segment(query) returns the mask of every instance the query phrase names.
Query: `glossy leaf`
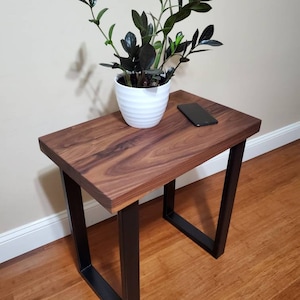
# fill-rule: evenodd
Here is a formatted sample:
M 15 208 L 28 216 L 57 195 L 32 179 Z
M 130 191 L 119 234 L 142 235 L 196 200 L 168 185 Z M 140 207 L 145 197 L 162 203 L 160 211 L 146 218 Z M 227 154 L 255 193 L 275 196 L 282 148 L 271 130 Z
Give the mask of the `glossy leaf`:
M 96 5 L 97 1 L 98 0 L 89 0 L 90 6 L 90 7 L 94 7 Z
M 152 24 L 148 24 L 148 26 L 146 32 L 141 32 L 142 41 L 143 45 L 149 43 L 150 43 L 153 33 L 153 26 Z
M 192 53 L 197 53 L 202 52 L 209 51 L 209 49 L 203 49 L 199 50 L 194 50 L 190 52 Z
M 135 55 L 137 47 L 136 46 L 137 39 L 136 38 L 135 34 L 131 32 L 128 32 L 125 37 L 125 39 L 122 39 L 121 42 L 122 45 L 124 50 L 129 54 L 129 56 L 133 57 Z
M 150 69 L 150 68 L 154 62 L 156 56 L 156 52 L 153 46 L 149 44 L 145 44 L 145 45 L 141 47 L 139 55 L 140 65 L 143 70 L 145 70 Z
M 181 53 L 182 51 L 184 56 L 185 53 L 187 48 L 191 43 L 191 41 L 187 41 L 185 42 L 184 42 L 179 45 L 178 46 L 176 50 L 176 53 Z
M 136 67 L 135 69 L 136 64 L 132 61 L 133 60 L 129 58 L 119 57 L 121 66 L 126 70 L 132 72 L 132 71 L 136 71 Z
M 78 0 L 84 3 L 89 6 L 91 5 L 85 0 Z
M 214 25 L 210 25 L 206 27 L 202 33 L 199 39 L 198 43 L 201 44 L 202 41 L 205 40 L 211 40 L 209 39 L 213 36 L 214 30 Z
M 207 3 L 211 0 L 180 0 L 176 1 L 168 0 L 159 0 L 160 6 L 160 13 L 157 17 L 150 12 L 150 19 L 144 11 L 140 14 L 132 8 L 132 19 L 134 26 L 138 29 L 141 45 L 138 45 L 137 37 L 133 32 L 128 32 L 123 40 L 121 38 L 121 45 L 126 53 L 125 57 L 121 57 L 112 40 L 115 28 L 115 24 L 110 26 L 107 34 L 105 34 L 100 24 L 108 8 L 101 8 L 95 17 L 93 9 L 98 0 L 78 0 L 89 6 L 92 11 L 92 18 L 90 21 L 97 25 L 105 39 L 105 44 L 111 46 L 114 52 L 114 56 L 118 58 L 119 62 L 115 62 L 108 64 L 101 64 L 102 66 L 109 67 L 114 69 L 118 68 L 124 71 L 128 74 L 135 73 L 135 75 L 126 77 L 124 84 L 131 86 L 157 85 L 167 82 L 174 74 L 180 64 L 188 62 L 190 54 L 209 50 L 199 48 L 209 48 L 199 46 L 219 46 L 223 44 L 216 40 L 212 40 L 214 29 L 213 24 L 206 27 L 201 35 L 198 29 L 194 32 L 191 40 L 183 42 L 184 36 L 182 32 L 178 32 L 174 39 L 173 31 L 178 22 L 182 21 L 188 18 L 192 12 L 203 13 L 208 12 L 212 7 Z M 179 61 L 175 67 L 166 71 L 162 70 L 166 65 L 166 60 L 176 54 L 179 56 Z M 172 32 L 173 41 L 170 37 Z M 164 72 L 164 76 L 160 75 Z
M 204 40 L 202 41 L 201 41 L 200 45 L 204 45 L 215 46 L 219 46 L 223 45 L 222 43 L 216 40 Z
M 199 30 L 197 29 L 194 34 L 192 40 L 192 44 L 191 48 L 194 49 L 196 47 L 199 34 Z

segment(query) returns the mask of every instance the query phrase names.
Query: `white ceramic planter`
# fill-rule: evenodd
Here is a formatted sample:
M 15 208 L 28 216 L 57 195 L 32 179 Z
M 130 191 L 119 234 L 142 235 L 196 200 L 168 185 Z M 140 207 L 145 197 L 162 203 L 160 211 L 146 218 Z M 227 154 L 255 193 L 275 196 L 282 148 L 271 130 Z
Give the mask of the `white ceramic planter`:
M 118 76 L 115 79 L 115 90 L 119 108 L 123 117 L 127 124 L 133 127 L 138 128 L 150 128 L 156 126 L 161 120 L 166 109 L 167 103 L 169 98 L 170 86 L 170 81 L 162 86 L 146 88 L 134 88 L 122 85 L 117 82 Z

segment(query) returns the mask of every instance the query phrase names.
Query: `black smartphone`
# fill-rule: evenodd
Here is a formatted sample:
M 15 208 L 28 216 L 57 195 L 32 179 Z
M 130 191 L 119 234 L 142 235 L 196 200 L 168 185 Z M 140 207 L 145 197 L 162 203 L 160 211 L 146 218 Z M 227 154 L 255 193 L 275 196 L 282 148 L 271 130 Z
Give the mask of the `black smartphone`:
M 192 103 L 180 104 L 177 107 L 188 119 L 191 122 L 197 127 L 202 126 L 210 125 L 219 123 L 218 122 L 218 121 L 196 102 Z

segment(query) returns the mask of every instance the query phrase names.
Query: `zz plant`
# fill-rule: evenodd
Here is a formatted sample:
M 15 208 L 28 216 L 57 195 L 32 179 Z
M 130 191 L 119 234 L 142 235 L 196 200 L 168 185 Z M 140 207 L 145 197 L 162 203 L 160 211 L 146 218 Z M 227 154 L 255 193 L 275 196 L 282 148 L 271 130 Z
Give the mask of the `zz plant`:
M 140 35 L 140 40 L 138 45 L 137 37 L 133 32 L 129 31 L 121 41 L 122 47 L 126 54 L 126 56 L 121 55 L 113 41 L 113 35 L 115 24 L 111 25 L 106 34 L 102 25 L 104 16 L 109 8 L 102 8 L 96 15 L 94 10 L 97 0 L 78 0 L 89 6 L 92 17 L 89 21 L 96 25 L 105 41 L 105 45 L 109 46 L 113 49 L 114 55 L 119 61 L 109 64 L 105 63 L 101 63 L 102 66 L 109 67 L 115 69 L 121 69 L 125 75 L 121 79 L 120 83 L 132 87 L 149 87 L 156 86 L 167 83 L 181 64 L 189 62 L 191 54 L 202 52 L 209 49 L 201 49 L 201 46 L 219 46 L 223 44 L 216 40 L 211 39 L 214 32 L 214 25 L 207 26 L 200 35 L 198 28 L 190 39 L 186 39 L 182 31 L 172 36 L 174 25 L 190 16 L 192 12 L 199 13 L 205 13 L 211 10 L 211 6 L 207 3 L 211 0 L 189 0 L 185 5 L 183 0 L 159 0 L 160 4 L 160 14 L 157 16 L 150 12 L 147 14 L 143 11 L 140 15 L 136 10 L 132 10 L 131 14 L 133 23 L 138 30 Z M 175 66 L 166 68 L 167 61 L 174 56 L 178 57 Z

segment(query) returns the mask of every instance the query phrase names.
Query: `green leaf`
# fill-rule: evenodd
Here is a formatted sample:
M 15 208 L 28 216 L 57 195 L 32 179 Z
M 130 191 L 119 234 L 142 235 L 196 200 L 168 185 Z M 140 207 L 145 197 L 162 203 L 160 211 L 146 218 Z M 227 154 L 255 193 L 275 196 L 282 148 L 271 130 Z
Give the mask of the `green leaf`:
M 204 13 L 207 12 L 213 8 L 208 4 L 206 3 L 202 3 L 204 2 L 211 1 L 209 0 L 190 0 L 188 4 L 186 4 L 183 8 L 192 10 L 196 12 L 200 12 Z
M 200 45 L 204 45 L 215 46 L 219 46 L 223 45 L 222 43 L 216 40 L 204 40 L 202 41 L 201 41 Z
M 147 29 L 148 25 L 148 21 L 146 13 L 143 11 L 141 17 L 141 18 L 143 29 Z
M 135 25 L 140 31 L 144 29 L 145 30 L 147 29 L 143 27 L 143 22 L 142 18 L 138 13 L 137 11 L 133 10 L 132 11 L 132 19 Z
M 89 0 L 90 6 L 90 7 L 94 7 L 96 5 L 97 1 L 98 0 Z
M 125 41 L 127 45 L 128 48 L 131 48 L 136 46 L 136 44 L 137 40 L 135 34 L 131 32 L 128 32 L 125 37 Z
M 153 46 L 154 46 L 154 47 L 156 50 L 161 48 L 162 46 L 162 42 L 160 41 L 156 41 Z
M 207 51 L 209 51 L 209 49 L 203 49 L 199 50 L 194 50 L 190 52 L 192 53 L 197 53 Z
M 213 36 L 214 30 L 214 25 L 210 25 L 206 27 L 203 31 L 199 39 L 198 44 L 202 44 L 200 43 L 204 40 L 211 40 L 209 39 Z
M 101 66 L 112 68 L 117 68 L 115 67 L 120 65 L 116 63 L 109 64 L 105 63 L 100 63 Z
M 191 44 L 191 41 L 185 41 L 187 42 L 180 43 L 176 48 L 173 54 L 172 55 L 176 53 L 180 53 L 183 52 L 182 55 L 183 56 L 185 55 L 187 47 Z M 166 49 L 165 54 L 165 59 L 169 58 L 171 55 L 171 48 L 170 46 Z
M 89 6 L 91 5 L 85 0 L 78 0 L 88 5 Z
M 176 17 L 176 22 L 177 22 L 181 21 L 185 19 L 190 15 L 191 11 L 190 9 L 186 9 L 183 7 L 182 9 L 177 12 L 174 16 Z
M 108 9 L 109 8 L 106 8 L 102 9 L 98 14 L 96 19 L 99 21 L 100 24 L 100 20 L 101 18 Z
M 131 60 L 133 59 L 129 58 L 119 57 L 120 61 L 120 64 L 123 68 L 124 69 L 131 72 L 136 70 L 135 69 L 136 63 Z
M 130 57 L 134 57 L 136 55 L 137 49 L 136 43 L 137 41 L 135 34 L 131 33 L 133 32 L 128 32 L 125 37 L 125 39 L 122 39 L 121 42 L 122 45 L 124 50 L 128 53 Z
M 191 41 L 185 41 L 187 42 L 182 43 L 179 45 L 178 46 L 176 50 L 176 54 L 177 53 L 183 52 L 183 56 L 185 53 L 187 48 L 191 43 Z
M 199 30 L 197 29 L 194 34 L 192 40 L 192 44 L 191 49 L 194 49 L 195 48 L 197 44 L 197 40 L 199 35 Z
M 141 31 L 142 43 L 143 45 L 149 43 L 150 43 L 153 33 L 153 26 L 151 23 L 147 26 L 147 30 L 145 31 Z
M 170 53 L 171 56 L 174 55 L 175 51 L 175 44 L 169 37 L 169 42 L 171 54 Z
M 182 8 L 182 9 L 177 12 L 177 13 L 172 15 L 166 20 L 164 24 L 164 28 L 162 30 L 164 35 L 167 36 L 173 28 L 175 24 L 176 23 L 183 20 L 189 16 L 191 12 L 191 10 Z
M 94 19 L 90 19 L 89 21 L 97 25 L 99 25 L 99 20 Z
M 162 29 L 164 36 L 167 36 L 174 26 L 174 25 L 176 21 L 176 17 L 175 15 L 171 15 L 165 22 L 163 29 Z
M 153 46 L 149 44 L 146 44 L 140 48 L 139 58 L 141 69 L 144 70 L 150 69 L 150 68 L 154 62 L 156 56 L 156 52 Z
M 175 45 L 178 46 L 181 42 L 184 37 L 183 33 L 181 31 L 176 34 Z
M 109 30 L 108 36 L 110 40 L 112 40 L 112 36 L 114 28 L 116 24 L 115 24 L 111 25 L 111 26 Z
M 205 13 L 206 12 L 210 11 L 212 8 L 209 4 L 203 3 L 197 3 L 199 4 L 192 5 L 190 8 L 192 11 Z

